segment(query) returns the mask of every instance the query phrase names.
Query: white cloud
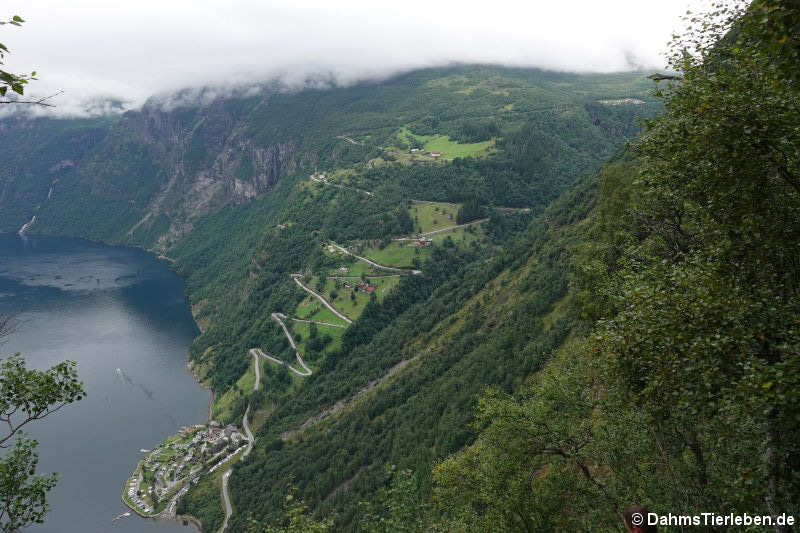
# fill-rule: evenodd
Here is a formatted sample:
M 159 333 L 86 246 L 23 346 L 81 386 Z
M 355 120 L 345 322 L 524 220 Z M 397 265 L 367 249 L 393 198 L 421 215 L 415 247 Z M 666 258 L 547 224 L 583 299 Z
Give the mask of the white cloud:
M 62 89 L 66 91 L 56 99 L 60 112 L 76 112 L 89 104 L 100 110 L 102 100 L 113 99 L 134 107 L 153 94 L 178 90 L 185 87 L 247 85 L 279 76 L 294 85 L 316 75 L 329 76 L 341 83 L 389 75 L 400 70 L 459 62 L 478 62 L 574 71 L 617 71 L 637 66 L 663 68 L 665 47 L 691 0 L 589 0 L 537 1 L 409 0 L 402 2 L 378 0 L 267 0 L 234 1 L 185 0 L 110 2 L 106 0 L 34 1 L 6 0 L 0 16 L 20 15 L 28 22 L 21 28 L 0 26 L 0 40 L 12 50 L 5 66 L 16 72 L 37 70 L 41 79 L 30 86 L 31 95 L 41 96 Z

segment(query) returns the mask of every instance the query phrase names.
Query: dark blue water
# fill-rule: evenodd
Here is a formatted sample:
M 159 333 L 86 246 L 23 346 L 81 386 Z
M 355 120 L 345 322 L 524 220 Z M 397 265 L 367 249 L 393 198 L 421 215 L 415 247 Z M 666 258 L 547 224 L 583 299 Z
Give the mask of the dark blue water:
M 186 368 L 188 346 L 198 333 L 183 293 L 183 282 L 163 263 L 143 251 L 99 245 L 80 240 L 32 236 L 23 241 L 15 235 L 0 235 L 0 313 L 18 312 L 19 326 L 0 348 L 2 356 L 21 351 L 31 366 L 43 369 L 68 358 L 77 361 L 79 374 L 87 389 L 88 397 L 30 426 L 29 433 L 40 441 L 40 472 L 59 471 L 61 479 L 48 498 L 53 507 L 42 526 L 31 527 L 29 531 L 54 533 L 147 532 L 170 533 L 195 531 L 175 522 L 158 522 L 133 516 L 111 523 L 117 514 L 127 510 L 119 500 L 126 478 L 142 455 L 138 450 L 150 448 L 185 425 L 204 422 L 209 395 L 194 380 Z

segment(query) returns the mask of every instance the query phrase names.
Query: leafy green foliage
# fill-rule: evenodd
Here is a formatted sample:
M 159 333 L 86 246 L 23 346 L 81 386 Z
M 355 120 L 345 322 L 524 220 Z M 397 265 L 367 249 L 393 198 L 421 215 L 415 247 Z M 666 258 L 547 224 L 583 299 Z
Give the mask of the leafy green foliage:
M 360 503 L 360 510 L 361 518 L 358 525 L 359 530 L 368 533 L 381 533 L 387 531 L 406 533 L 424 531 L 426 526 L 427 504 L 420 497 L 417 480 L 412 471 L 406 469 L 398 472 L 394 466 L 387 466 L 387 476 L 390 481 L 388 487 L 383 487 L 379 490 L 375 503 L 365 502 Z
M 797 6 L 769 1 L 731 7 L 719 5 L 708 15 L 695 18 L 689 32 L 675 45 L 690 52 L 676 52 L 671 60 L 685 80 L 665 91 L 666 113 L 652 122 L 637 148 L 642 155 L 642 179 L 645 197 L 633 223 L 639 236 L 624 253 L 619 274 L 611 281 L 613 317 L 601 326 L 598 347 L 609 357 L 612 370 L 633 398 L 648 414 L 651 424 L 680 435 L 695 464 L 693 479 L 699 490 L 691 504 L 701 506 L 707 501 L 742 508 L 758 505 L 771 515 L 797 505 L 797 480 L 784 465 L 794 464 L 800 455 L 795 443 L 781 436 L 797 431 L 797 371 L 800 360 L 797 311 L 800 300 L 795 244 L 800 237 L 800 184 L 796 181 L 800 167 L 796 75 L 799 64 L 782 32 L 800 16 Z M 731 458 L 719 438 L 725 434 L 742 456 Z
M 224 518 L 224 513 L 220 499 L 220 482 L 210 476 L 206 476 L 194 487 L 189 496 L 183 498 L 182 497 L 175 512 L 179 515 L 189 515 L 196 518 L 212 531 L 216 531 L 222 523 Z
M 321 521 L 315 520 L 309 516 L 307 506 L 297 499 L 296 494 L 296 490 L 292 489 L 286 497 L 285 520 L 287 524 L 285 527 L 278 527 L 267 525 L 261 525 L 256 520 L 251 520 L 248 530 L 249 533 L 323 533 L 330 530 L 333 524 L 331 519 L 325 519 Z
M 35 475 L 38 462 L 38 456 L 35 451 L 38 443 L 23 436 L 22 428 L 31 422 L 42 419 L 68 404 L 81 399 L 85 394 L 83 384 L 78 381 L 74 361 L 66 361 L 44 371 L 27 369 L 24 361 L 18 354 L 0 361 L 0 420 L 8 430 L 0 436 L 0 449 L 11 449 L 0 457 L 0 525 L 2 531 L 10 533 L 32 523 L 41 523 L 48 509 L 45 494 L 55 486 L 58 475 Z M 8 322 L 0 324 L 1 330 Z M 7 331 L 0 331 L 1 337 Z
M 799 507 L 796 469 L 800 452 L 792 436 L 798 432 L 799 298 L 796 244 L 800 235 L 800 191 L 797 186 L 799 146 L 796 42 L 787 35 L 800 19 L 795 3 L 764 0 L 745 5 L 715 5 L 709 14 L 692 17 L 688 33 L 676 40 L 672 66 L 683 75 L 663 92 L 666 108 L 634 146 L 637 162 L 624 152 L 600 173 L 599 194 L 583 239 L 573 251 L 574 285 L 577 308 L 594 333 L 564 344 L 544 370 L 514 396 L 490 392 L 479 403 L 477 426 L 484 428 L 475 443 L 435 468 L 436 496 L 442 524 L 467 521 L 477 531 L 553 531 L 619 527 L 619 513 L 629 503 L 642 503 L 659 513 L 693 515 L 712 508 L 771 515 Z
M 484 217 L 485 211 L 476 197 L 465 201 L 459 209 L 456 218 L 456 224 L 464 224 Z
M 80 400 L 85 394 L 82 383 L 78 381 L 75 361 L 66 361 L 58 364 L 45 371 L 26 368 L 24 360 L 18 354 L 7 358 L 0 363 L 0 420 L 8 425 L 8 433 L 0 438 L 0 448 L 23 427 L 33 421 L 41 419 L 70 403 Z
M 10 88 L 12 92 L 22 95 L 24 94 L 24 86 L 31 80 L 36 80 L 36 71 L 29 74 L 16 74 L 0 69 L 0 96 L 5 96 Z M 14 15 L 10 20 L 4 21 L 0 21 L 0 26 L 5 25 L 21 26 L 24 21 L 21 17 Z M 5 56 L 9 53 L 9 49 L 2 43 L 0 43 L 0 65 L 4 65 Z
M 564 304 L 569 284 L 570 249 L 577 245 L 593 200 L 594 183 L 582 180 L 638 131 L 635 120 L 652 112 L 654 105 L 606 106 L 597 100 L 634 94 L 649 102 L 641 74 L 586 76 L 489 67 L 462 67 L 413 72 L 378 84 L 295 92 L 266 92 L 258 97 L 217 101 L 207 107 L 163 110 L 154 105 L 99 126 L 96 142 L 78 152 L 80 127 L 58 138 L 75 151 L 53 159 L 43 153 L 34 172 L 22 148 L 12 151 L 33 191 L 13 208 L 25 215 L 40 203 L 38 229 L 161 247 L 185 281 L 202 334 L 190 351 L 200 376 L 227 402 L 223 418 L 237 420 L 247 406 L 263 421 L 253 453 L 235 469 L 230 488 L 236 509 L 230 528 L 246 530 L 250 516 L 263 524 L 292 525 L 282 511 L 285 486 L 293 484 L 311 512 L 293 510 L 296 520 L 316 520 L 336 509 L 335 530 L 354 529 L 360 520 L 360 501 L 372 502 L 375 520 L 405 521 L 413 502 L 424 502 L 431 494 L 431 466 L 475 440 L 480 428 L 470 426 L 478 397 L 487 385 L 509 395 L 544 364 L 578 322 L 575 306 Z M 436 236 L 430 247 L 401 249 L 422 273 L 395 278 L 397 287 L 368 301 L 355 323 L 329 342 L 298 327 L 302 349 L 312 348 L 313 375 L 303 379 L 288 373 L 284 365 L 264 364 L 260 391 L 225 395 L 253 366 L 248 350 L 256 346 L 287 362 L 296 357 L 271 313 L 292 314 L 307 295 L 289 277 L 295 273 L 326 280 L 324 289 L 351 303 L 353 299 L 329 277 L 348 261 L 324 251 L 329 240 L 354 249 L 377 250 L 387 260 L 403 245 L 390 239 L 415 233 L 414 200 L 465 203 L 462 221 L 489 214 L 485 229 Z M 411 162 L 395 149 L 404 128 L 432 139 L 477 143 L 492 140 L 492 150 L 474 157 Z M 215 484 L 203 480 L 183 499 L 179 511 L 194 514 L 212 531 L 223 517 Z M 265 179 L 252 150 L 281 161 L 259 195 L 240 205 L 224 195 L 229 178 L 244 186 Z M 419 216 L 421 227 L 439 228 L 457 223 L 457 206 L 438 204 Z M 66 158 L 74 163 L 60 175 L 51 200 L 42 201 Z M 324 171 L 330 184 L 308 180 L 311 171 Z M 384 464 L 398 464 L 394 483 L 385 477 Z M 466 514 L 449 521 L 468 531 Z M 14 191 L 21 180 L 9 175 L 4 186 Z M 552 201 L 577 182 L 579 186 L 553 205 Z M 417 471 L 411 491 L 406 470 Z M 353 275 L 373 276 L 361 265 Z M 183 204 L 183 196 L 208 202 Z M 192 232 L 181 233 L 187 215 Z M 230 162 L 224 177 L 214 172 Z M 200 189 L 210 175 L 215 185 Z M 511 212 L 499 207 L 531 208 Z
M 58 478 L 57 474 L 43 475 L 34 475 L 38 461 L 38 456 L 35 451 L 37 445 L 36 441 L 21 436 L 15 440 L 13 448 L 0 458 L 0 497 L 2 501 L 0 508 L 0 528 L 5 533 L 12 533 L 17 531 L 21 528 L 34 523 L 43 523 L 45 515 L 49 508 L 46 502 L 46 493 L 55 487 Z

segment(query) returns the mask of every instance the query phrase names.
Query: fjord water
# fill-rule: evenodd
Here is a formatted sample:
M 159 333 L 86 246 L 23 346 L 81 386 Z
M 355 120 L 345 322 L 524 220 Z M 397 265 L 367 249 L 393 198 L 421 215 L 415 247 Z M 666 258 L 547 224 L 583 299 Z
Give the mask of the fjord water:
M 80 240 L 33 236 L 23 240 L 15 235 L 0 235 L 0 313 L 18 312 L 19 326 L 0 348 L 2 356 L 21 351 L 31 367 L 45 368 L 66 359 L 75 360 L 88 397 L 28 427 L 29 433 L 40 441 L 40 472 L 60 472 L 61 479 L 48 498 L 53 507 L 42 526 L 30 527 L 30 531 L 54 533 L 147 532 L 169 533 L 191 531 L 178 523 L 143 519 L 134 515 L 112 523 L 113 517 L 128 510 L 119 500 L 126 479 L 142 453 L 185 425 L 203 422 L 210 394 L 201 388 L 186 369 L 187 350 L 197 331 L 184 296 L 182 280 L 163 262 L 140 250 L 105 246 Z

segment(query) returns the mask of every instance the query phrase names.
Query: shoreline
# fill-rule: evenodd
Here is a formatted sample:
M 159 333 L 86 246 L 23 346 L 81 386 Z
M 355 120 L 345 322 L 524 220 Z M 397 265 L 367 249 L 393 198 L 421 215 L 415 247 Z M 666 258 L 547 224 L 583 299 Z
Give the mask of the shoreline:
M 162 252 L 146 248 L 139 245 L 91 239 L 84 237 L 69 235 L 63 235 L 55 233 L 41 233 L 33 231 L 27 234 L 33 237 L 56 238 L 67 238 L 107 246 L 138 250 L 144 252 L 158 262 L 165 263 L 169 270 L 179 278 L 184 285 L 183 295 L 188 306 L 190 315 L 198 333 L 192 340 L 193 344 L 199 336 L 203 334 L 203 330 L 198 323 L 191 300 L 186 291 L 185 277 L 178 274 L 174 267 L 174 259 L 164 256 Z M 148 520 L 159 521 L 174 521 L 191 523 L 199 533 L 205 533 L 202 527 L 202 522 L 194 516 L 188 515 L 178 515 L 171 517 L 148 516 L 143 514 L 124 500 L 126 486 L 124 484 L 120 499 L 123 505 L 137 516 Z M 205 409 L 205 426 L 209 423 L 211 419 L 213 405 L 215 398 L 215 390 L 203 383 L 194 370 L 193 363 L 190 358 L 190 352 L 188 348 L 185 356 L 186 360 L 185 368 L 192 377 L 197 385 L 206 390 L 210 391 L 209 399 Z M 12 232 L 0 232 L 4 235 L 12 235 Z
M 209 386 L 203 383 L 197 374 L 194 370 L 194 366 L 187 352 L 187 362 L 185 366 L 187 370 L 192 376 L 199 387 L 210 392 L 210 396 L 205 411 L 205 426 L 211 421 L 212 410 L 216 395 L 214 390 Z
M 202 524 L 199 519 L 190 515 L 177 515 L 174 517 L 168 517 L 150 516 L 142 514 L 140 511 L 126 502 L 123 492 L 120 499 L 124 505 L 140 518 L 153 521 L 158 521 L 167 522 L 171 521 L 186 522 L 186 525 L 190 524 L 195 527 L 198 533 L 205 533 L 202 528 Z

